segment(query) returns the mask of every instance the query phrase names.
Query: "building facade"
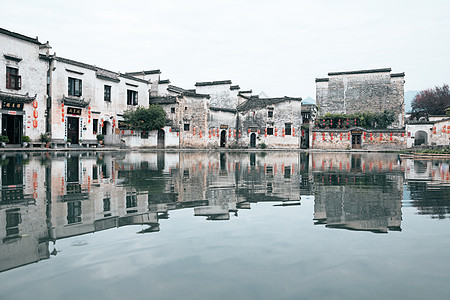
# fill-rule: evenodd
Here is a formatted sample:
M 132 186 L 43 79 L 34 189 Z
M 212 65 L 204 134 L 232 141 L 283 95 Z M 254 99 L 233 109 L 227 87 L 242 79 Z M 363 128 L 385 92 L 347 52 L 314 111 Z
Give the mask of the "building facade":
M 318 118 L 310 131 L 309 144 L 316 149 L 339 149 L 346 150 L 355 149 L 378 150 L 393 150 L 407 148 L 407 139 L 405 132 L 404 93 L 404 73 L 392 73 L 390 68 L 378 69 L 328 73 L 328 78 L 316 78 L 316 98 L 318 110 Z M 361 113 L 373 113 L 386 114 L 392 111 L 394 115 L 393 122 L 386 127 L 374 125 L 374 127 L 366 128 L 362 126 L 361 120 L 351 117 Z M 334 124 L 327 119 L 327 114 L 343 114 L 343 119 L 334 120 Z
M 105 145 L 117 146 L 161 148 L 219 148 L 248 147 L 299 148 L 300 142 L 298 133 L 301 126 L 301 98 L 282 97 L 278 98 L 260 98 L 252 95 L 250 91 L 241 91 L 239 86 L 232 84 L 231 80 L 204 82 L 197 82 L 194 89 L 184 89 L 170 84 L 170 80 L 160 80 L 160 70 L 143 71 L 124 73 L 111 71 L 89 64 L 51 54 L 49 45 L 40 43 L 37 38 L 28 37 L 2 29 L 0 35 L 3 55 L 2 60 L 5 73 L 0 82 L 0 98 L 2 102 L 2 135 L 8 136 L 10 144 L 21 144 L 23 135 L 28 135 L 36 145 L 44 137 L 49 137 L 51 146 L 57 147 L 75 144 L 87 147 L 99 145 L 97 139 L 103 137 Z M 149 132 L 139 132 L 125 126 L 123 116 L 124 112 L 139 107 L 149 107 L 150 103 L 162 106 L 167 116 L 167 124 L 163 128 Z
M 48 55 L 50 48 L 48 42 L 44 44 L 39 42 L 38 38 L 32 38 L 0 28 L 0 79 L 1 121 L 1 135 L 8 137 L 10 144 L 21 144 L 24 136 L 28 136 L 32 140 L 38 140 L 41 134 L 46 132 L 49 126 L 47 118 L 47 109 L 49 102 L 47 96 L 47 88 L 46 81 L 48 69 L 48 62 L 39 59 L 39 55 Z

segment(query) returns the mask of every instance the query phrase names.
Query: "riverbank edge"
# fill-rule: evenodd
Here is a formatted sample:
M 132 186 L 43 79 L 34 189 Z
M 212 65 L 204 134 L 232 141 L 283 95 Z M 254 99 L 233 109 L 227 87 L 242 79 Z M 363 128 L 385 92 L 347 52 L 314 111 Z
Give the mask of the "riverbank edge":
M 131 148 L 109 147 L 104 147 L 100 148 L 0 148 L 0 153 L 21 152 L 27 153 L 30 152 L 100 152 L 176 152 L 302 152 L 319 153 L 324 152 L 331 153 L 329 152 L 342 153 L 367 153 L 371 152 L 380 153 L 389 153 L 410 154 L 414 152 L 406 150 L 374 150 L 356 149 L 350 150 L 332 149 L 328 150 L 318 149 L 309 149 L 275 148 L 268 148 L 264 149 L 258 148 L 255 149 L 251 148 L 216 148 L 212 149 L 192 148 L 167 148 L 163 149 L 149 148 Z

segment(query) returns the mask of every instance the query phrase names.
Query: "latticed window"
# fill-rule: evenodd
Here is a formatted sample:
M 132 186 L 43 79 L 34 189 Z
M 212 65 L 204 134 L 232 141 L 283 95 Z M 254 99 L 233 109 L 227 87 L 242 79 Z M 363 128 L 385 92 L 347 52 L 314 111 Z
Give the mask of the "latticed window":
M 80 79 L 73 78 L 69 77 L 68 80 L 68 95 L 71 96 L 75 96 L 79 97 L 82 96 L 82 80 Z
M 21 76 L 19 75 L 19 71 L 17 68 L 7 67 L 6 68 L 6 88 L 11 89 L 20 90 L 21 88 Z
M 136 91 L 131 90 L 127 90 L 127 105 L 138 105 L 138 92 Z

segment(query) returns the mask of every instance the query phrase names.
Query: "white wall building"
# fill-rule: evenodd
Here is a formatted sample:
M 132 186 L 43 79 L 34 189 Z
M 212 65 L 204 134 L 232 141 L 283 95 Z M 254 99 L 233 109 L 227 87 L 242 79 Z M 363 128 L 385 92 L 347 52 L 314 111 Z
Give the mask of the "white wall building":
M 18 144 L 22 143 L 22 137 L 26 135 L 30 137 L 32 141 L 39 141 L 41 134 L 46 132 L 47 128 L 46 120 L 47 94 L 47 89 L 46 80 L 48 68 L 48 63 L 44 60 L 39 59 L 39 54 L 48 54 L 50 47 L 48 43 L 43 44 L 36 38 L 32 38 L 0 28 L 0 81 L 1 119 L 1 135 L 8 136 L 10 144 Z

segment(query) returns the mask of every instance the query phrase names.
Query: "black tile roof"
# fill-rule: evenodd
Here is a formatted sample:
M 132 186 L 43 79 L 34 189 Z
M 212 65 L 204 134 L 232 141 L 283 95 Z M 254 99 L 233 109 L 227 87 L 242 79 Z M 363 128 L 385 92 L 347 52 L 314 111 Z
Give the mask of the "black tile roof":
M 125 74 L 132 76 L 142 75 L 146 75 L 161 74 L 161 72 L 158 68 L 157 70 L 140 71 L 134 72 L 126 72 Z
M 116 82 L 120 82 L 120 79 L 118 78 L 119 74 L 114 72 L 109 71 L 104 69 L 97 68 L 96 73 L 96 77 L 100 79 Z
M 164 80 L 159 80 L 158 83 L 161 84 L 170 84 L 170 80 L 168 79 Z
M 136 81 L 143 83 L 147 83 L 147 84 L 151 82 L 148 81 L 143 79 L 137 78 L 133 76 L 127 74 L 121 73 L 119 73 L 119 76 L 124 78 Z
M 210 107 L 210 110 L 213 111 L 221 111 L 225 112 L 236 113 L 237 111 L 237 109 L 228 108 L 216 107 Z
M 174 92 L 179 94 L 183 96 L 187 96 L 199 98 L 209 98 L 211 97 L 207 94 L 199 94 L 194 91 L 196 90 L 187 90 L 176 86 L 170 85 L 169 85 L 167 90 L 171 92 Z
M 151 104 L 173 104 L 177 102 L 177 97 L 175 96 L 160 96 L 156 97 L 150 97 L 149 102 Z
M 240 89 L 239 85 L 233 85 L 235 86 L 231 86 L 230 89 L 231 90 L 239 90 Z
M 391 77 L 404 77 L 405 75 L 405 73 L 403 72 L 401 73 L 393 73 L 392 72 Z
M 329 80 L 329 78 L 317 78 L 316 77 L 315 82 L 328 82 Z
M 3 34 L 25 41 L 38 45 L 45 45 L 38 41 L 38 37 L 34 38 L 29 37 L 21 34 L 17 33 L 1 28 L 0 29 L 0 33 Z
M 217 85 L 232 84 L 231 80 L 224 80 L 222 81 L 203 82 L 198 82 L 194 85 L 197 86 L 202 86 Z
M 289 97 L 271 98 L 267 98 L 251 97 L 251 98 L 237 107 L 238 111 L 245 111 L 258 108 L 263 108 L 267 106 L 276 104 L 287 101 L 302 101 L 302 98 L 298 97 L 299 98 Z
M 332 72 L 328 73 L 328 76 L 343 75 L 361 74 L 370 73 L 390 72 L 391 72 L 391 68 L 381 68 L 379 69 L 360 70 L 350 71 L 336 72 Z
M 24 95 L 18 94 L 9 93 L 1 91 L 0 92 L 0 100 L 15 102 L 20 103 L 29 103 L 35 100 L 37 95 L 31 96 L 30 97 L 28 93 Z
M 90 104 L 90 100 L 88 101 L 82 98 L 78 98 L 72 97 L 67 96 L 67 97 L 63 95 L 61 102 L 65 104 L 66 105 L 78 107 L 82 108 L 86 107 Z

